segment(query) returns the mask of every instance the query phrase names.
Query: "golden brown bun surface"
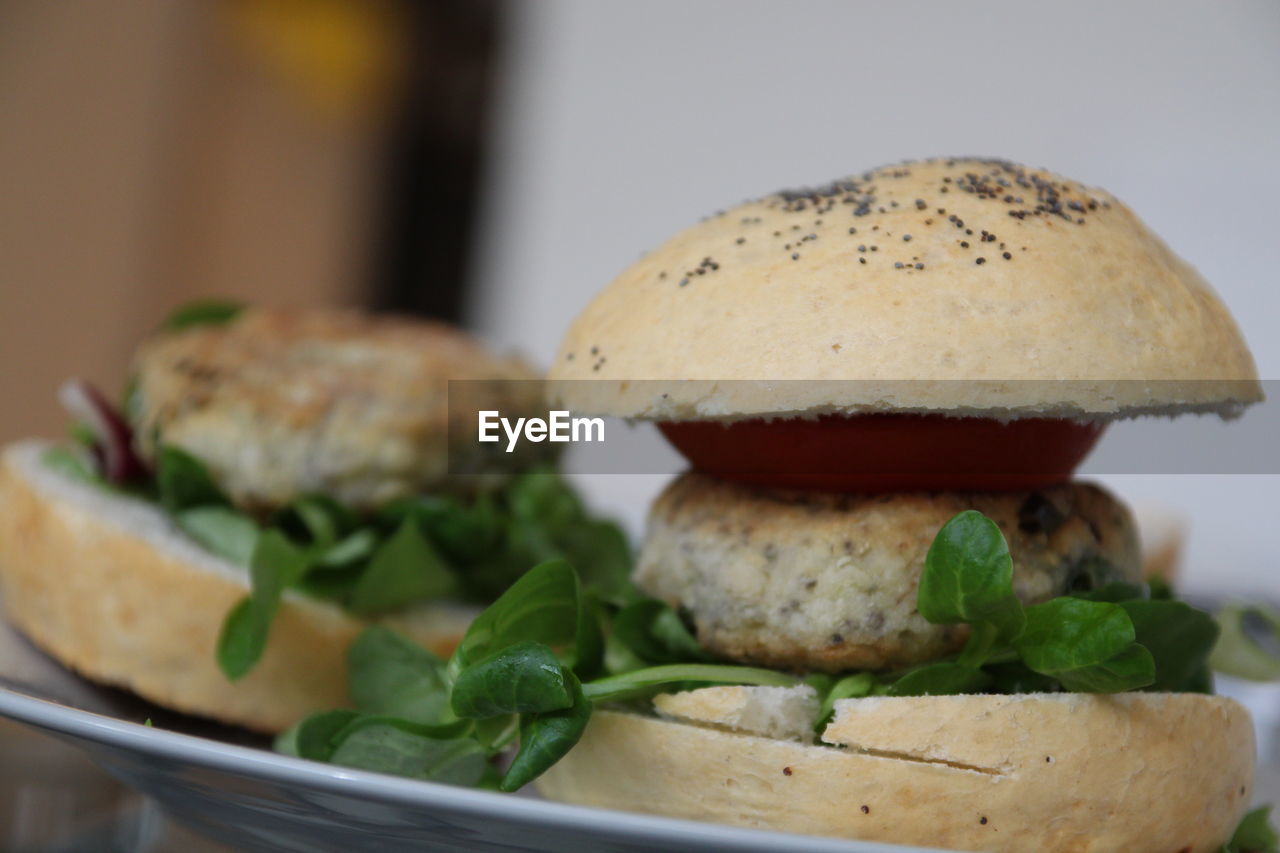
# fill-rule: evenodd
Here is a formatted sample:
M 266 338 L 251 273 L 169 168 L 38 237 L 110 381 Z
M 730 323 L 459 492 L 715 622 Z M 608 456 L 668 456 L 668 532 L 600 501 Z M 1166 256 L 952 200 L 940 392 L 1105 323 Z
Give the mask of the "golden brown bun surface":
M 563 341 L 550 376 L 556 383 L 560 401 L 574 410 L 655 419 L 730 419 L 775 414 L 877 411 L 942 411 L 1005 417 L 1103 415 L 1204 410 L 1228 414 L 1261 397 L 1254 363 L 1232 318 L 1209 286 L 1115 197 L 1053 174 L 1000 161 L 961 159 L 903 163 L 816 188 L 776 194 L 729 209 L 679 233 L 619 275 L 575 320 Z
M 331 309 L 298 310 L 250 308 L 227 324 L 159 332 L 141 345 L 133 363 L 136 381 L 132 414 L 143 454 L 152 459 L 158 443 L 174 444 L 199 458 L 237 505 L 253 510 L 275 508 L 302 494 L 326 494 L 354 508 L 376 510 L 390 500 L 439 486 L 451 472 L 489 464 L 507 471 L 523 460 L 499 452 L 491 458 L 471 439 L 476 409 L 497 409 L 506 414 L 525 414 L 542 405 L 538 376 L 517 359 L 496 357 L 464 332 L 436 322 Z M 455 385 L 456 403 L 450 407 L 450 380 L 498 380 Z M 455 429 L 450 458 L 451 418 Z
M 963 850 L 1058 853 L 1210 853 L 1228 839 L 1248 805 L 1253 783 L 1254 738 L 1247 711 L 1232 699 L 1191 694 L 1138 694 L 1111 695 L 1033 694 L 1018 696 L 962 696 L 842 700 L 824 738 L 838 748 L 724 730 L 713 721 L 693 724 L 615 711 L 596 711 L 581 742 L 536 783 L 544 796 L 573 803 L 776 830 Z
M 281 731 L 311 711 L 348 705 L 345 658 L 348 645 L 366 625 L 334 605 L 288 592 L 273 623 L 264 655 L 250 674 L 232 684 L 215 665 L 215 644 L 226 612 L 248 591 L 247 572 L 208 553 L 189 540 L 154 506 L 69 479 L 42 463 L 43 442 L 27 442 L 6 448 L 0 460 L 0 600 L 10 621 L 43 650 L 87 678 L 128 689 L 162 706 L 265 732 Z M 476 611 L 459 605 L 434 604 L 387 622 L 443 656 L 450 653 Z

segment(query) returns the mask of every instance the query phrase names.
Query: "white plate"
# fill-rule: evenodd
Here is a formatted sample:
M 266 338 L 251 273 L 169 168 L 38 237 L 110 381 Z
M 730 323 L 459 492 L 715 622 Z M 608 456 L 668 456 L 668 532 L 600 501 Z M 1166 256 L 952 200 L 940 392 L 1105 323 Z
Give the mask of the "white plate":
M 154 798 L 176 821 L 239 850 L 398 850 L 591 851 L 722 851 L 868 853 L 922 853 L 920 848 L 789 835 L 565 805 L 531 798 L 467 789 L 342 768 L 278 755 L 265 748 L 265 741 L 247 733 L 167 712 L 121 691 L 98 687 L 73 675 L 29 645 L 0 620 L 0 715 L 43 729 L 88 752 L 101 766 L 130 786 Z M 154 728 L 141 724 L 151 717 Z

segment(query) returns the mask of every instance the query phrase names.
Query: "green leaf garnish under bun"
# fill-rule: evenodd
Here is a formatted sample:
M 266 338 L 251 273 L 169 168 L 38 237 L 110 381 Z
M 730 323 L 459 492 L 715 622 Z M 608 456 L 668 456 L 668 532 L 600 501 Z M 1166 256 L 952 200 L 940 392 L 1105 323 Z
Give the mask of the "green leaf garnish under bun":
M 1250 811 L 1241 821 L 1229 842 L 1222 848 L 1224 853 L 1276 853 L 1280 839 L 1269 821 L 1271 807 L 1262 807 Z
M 162 323 L 161 328 L 166 331 L 179 331 L 199 326 L 225 324 L 236 318 L 247 307 L 241 303 L 228 300 L 209 299 L 188 303 L 178 308 Z
M 1023 610 L 1012 589 L 1012 562 L 1006 541 L 994 522 L 976 510 L 969 510 L 956 515 L 941 528 L 927 554 L 924 573 L 918 589 L 918 609 L 923 617 L 935 624 L 988 622 L 996 626 L 999 636 L 1008 639 L 1020 633 L 1024 622 Z

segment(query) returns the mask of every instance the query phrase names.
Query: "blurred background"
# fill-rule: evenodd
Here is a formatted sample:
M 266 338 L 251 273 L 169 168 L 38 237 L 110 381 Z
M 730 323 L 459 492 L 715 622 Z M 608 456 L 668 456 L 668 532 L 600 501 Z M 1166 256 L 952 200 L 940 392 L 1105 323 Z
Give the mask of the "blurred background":
M 457 321 L 545 366 L 574 312 L 637 255 L 709 212 L 779 187 L 814 183 L 902 158 L 954 154 L 996 155 L 1050 168 L 1117 193 L 1216 285 L 1245 332 L 1264 378 L 1280 378 L 1278 199 L 1280 194 L 1280 5 L 1271 0 L 1085 1 L 1067 4 L 735 0 L 429 0 L 0 0 L 0 400 L 0 440 L 63 430 L 53 391 L 72 374 L 118 388 L 133 345 L 174 306 L 200 295 L 282 303 L 352 303 Z M 1275 590 L 1270 530 L 1279 480 L 1272 476 L 1106 476 L 1127 498 L 1170 502 L 1195 520 L 1189 582 Z M 659 478 L 599 476 L 585 486 L 636 529 Z M 1259 461 L 1258 471 L 1280 472 L 1274 459 Z
M 1280 378 L 1280 214 L 1280 5 L 1272 0 L 1083 0 L 1065 5 L 986 0 L 964 3 L 717 0 L 73 0 L 0 0 L 0 440 L 63 431 L 54 389 L 72 374 L 118 388 L 135 341 L 175 306 L 194 297 L 217 296 L 276 303 L 343 303 L 418 313 L 461 323 L 545 366 L 575 311 L 637 255 L 704 214 L 780 187 L 814 183 L 902 158 L 956 154 L 994 155 L 1043 166 L 1115 192 L 1215 285 L 1241 324 L 1264 378 Z M 1206 589 L 1280 597 L 1272 540 L 1280 476 L 1104 476 L 1136 501 L 1158 499 L 1193 520 L 1186 582 Z M 635 476 L 596 478 L 587 488 L 636 529 L 658 481 Z

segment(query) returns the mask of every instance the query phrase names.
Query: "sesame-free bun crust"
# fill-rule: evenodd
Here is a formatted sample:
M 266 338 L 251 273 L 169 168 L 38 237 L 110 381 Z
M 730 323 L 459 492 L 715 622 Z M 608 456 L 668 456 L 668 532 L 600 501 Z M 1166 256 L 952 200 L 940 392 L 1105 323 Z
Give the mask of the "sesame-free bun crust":
M 1249 805 L 1254 771 L 1254 732 L 1246 710 L 1231 699 L 1193 694 L 1122 694 L 1118 695 L 1034 694 L 1015 696 L 959 696 L 842 700 L 822 746 L 725 729 L 715 720 L 672 720 L 616 711 L 597 711 L 578 745 L 536 783 L 544 796 L 573 803 L 767 829 L 962 850 L 1058 853 L 1206 853 L 1220 849 Z
M 232 684 L 215 665 L 215 646 L 225 614 L 248 590 L 248 571 L 223 561 L 190 542 L 155 506 L 76 481 L 46 467 L 41 458 L 47 444 L 27 442 L 7 447 L 0 458 L 0 597 L 7 619 L 41 649 L 87 678 L 130 690 L 158 705 L 265 732 L 281 731 L 311 711 L 347 705 L 345 651 L 365 625 L 335 605 L 287 592 L 276 617 L 262 659 L 248 675 Z M 434 604 L 386 621 L 437 653 L 447 656 L 465 631 L 475 610 L 461 605 Z
M 1195 410 L 1232 415 L 1261 397 L 1254 364 L 1234 321 L 1207 283 L 1112 195 L 1051 174 L 1000 161 L 961 159 L 906 163 L 841 180 L 825 187 L 774 194 L 715 215 L 678 234 L 623 272 L 587 307 L 568 330 L 551 372 L 559 402 L 577 411 L 666 420 L 735 419 L 759 416 L 877 411 L 943 412 L 1011 417 L 1031 416 L 1108 417 Z

